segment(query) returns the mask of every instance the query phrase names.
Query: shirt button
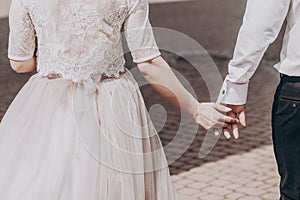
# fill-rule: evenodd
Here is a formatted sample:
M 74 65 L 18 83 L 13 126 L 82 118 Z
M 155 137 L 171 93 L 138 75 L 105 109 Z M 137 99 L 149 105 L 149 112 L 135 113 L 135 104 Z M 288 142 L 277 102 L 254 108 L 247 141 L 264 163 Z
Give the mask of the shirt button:
M 226 92 L 225 90 L 222 90 L 222 91 L 223 96 Z
M 296 108 L 297 106 L 294 102 L 292 105 L 292 108 Z

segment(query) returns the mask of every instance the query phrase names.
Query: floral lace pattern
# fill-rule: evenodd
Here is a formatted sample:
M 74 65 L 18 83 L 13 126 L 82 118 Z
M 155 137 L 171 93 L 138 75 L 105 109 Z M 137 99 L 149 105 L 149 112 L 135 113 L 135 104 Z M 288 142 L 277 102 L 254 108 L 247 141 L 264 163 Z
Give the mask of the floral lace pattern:
M 29 59 L 33 56 L 35 47 L 35 31 L 30 16 L 26 14 L 26 10 L 24 9 L 20 9 L 21 5 L 20 1 L 17 2 L 11 5 L 10 12 L 14 12 L 16 14 L 10 16 L 9 21 L 11 27 L 15 27 L 10 29 L 9 46 L 8 50 L 9 54 L 9 57 L 13 57 L 12 59 L 18 60 L 21 59 L 19 60 L 25 59 L 23 60 Z M 19 49 L 16 52 L 15 49 Z M 22 48 L 19 47 L 21 44 Z M 19 33 L 22 32 L 22 34 Z M 25 44 L 27 45 L 22 45 Z
M 10 15 L 10 26 L 11 32 L 9 46 L 9 58 L 13 59 L 22 60 L 28 59 L 32 57 L 37 42 L 37 67 L 40 74 L 47 75 L 53 73 L 61 74 L 63 78 L 70 79 L 76 82 L 87 79 L 93 74 L 102 74 L 109 76 L 117 77 L 124 69 L 124 62 L 121 30 L 125 30 L 125 35 L 134 60 L 140 62 L 153 58 L 160 55 L 153 36 L 151 26 L 148 20 L 148 2 L 145 0 L 89 0 L 85 1 L 79 0 L 13 0 Z

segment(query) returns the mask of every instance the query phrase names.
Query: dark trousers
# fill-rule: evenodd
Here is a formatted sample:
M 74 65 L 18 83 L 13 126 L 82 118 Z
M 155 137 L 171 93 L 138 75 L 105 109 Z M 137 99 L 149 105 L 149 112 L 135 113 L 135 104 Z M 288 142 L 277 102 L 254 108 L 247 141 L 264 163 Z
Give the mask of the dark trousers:
M 289 77 L 281 74 L 281 81 L 277 89 L 274 99 L 273 107 L 272 112 L 272 124 L 273 136 L 274 150 L 277 162 L 278 168 L 279 173 L 281 178 L 280 185 L 280 191 L 281 195 L 280 200 L 300 200 L 300 77 Z

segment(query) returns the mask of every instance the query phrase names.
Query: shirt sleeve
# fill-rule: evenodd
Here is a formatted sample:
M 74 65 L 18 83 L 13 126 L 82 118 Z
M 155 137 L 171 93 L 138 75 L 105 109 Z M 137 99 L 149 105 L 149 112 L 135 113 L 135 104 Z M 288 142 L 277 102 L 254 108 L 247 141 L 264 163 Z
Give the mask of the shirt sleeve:
M 149 12 L 149 7 L 148 0 L 133 0 L 131 3 L 130 10 L 127 18 L 124 24 L 124 32 L 127 43 L 132 55 L 133 59 L 135 63 L 143 62 L 152 59 L 161 55 L 156 43 L 151 24 L 150 24 L 148 16 Z
M 33 57 L 35 50 L 36 39 L 35 36 L 35 30 L 28 12 L 22 0 L 12 0 L 9 16 L 9 23 L 10 31 L 9 36 L 8 55 L 9 59 L 16 60 L 27 60 Z
M 240 29 L 234 53 L 233 58 L 229 63 L 228 74 L 223 85 L 221 93 L 222 95 L 221 102 L 236 105 L 242 105 L 246 103 L 248 90 L 248 84 L 249 80 L 253 75 L 257 68 L 264 54 L 268 47 L 277 37 L 289 10 L 291 0 L 248 0 L 246 10 L 241 28 Z

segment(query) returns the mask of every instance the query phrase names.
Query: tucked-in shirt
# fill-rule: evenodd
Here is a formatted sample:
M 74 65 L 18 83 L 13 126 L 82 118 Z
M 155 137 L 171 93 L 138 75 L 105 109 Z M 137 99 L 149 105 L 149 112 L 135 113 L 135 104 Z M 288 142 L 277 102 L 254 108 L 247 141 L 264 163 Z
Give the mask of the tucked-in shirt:
M 243 20 L 243 23 L 240 29 L 233 57 L 229 64 L 229 72 L 226 78 L 222 89 L 220 101 L 224 103 L 238 105 L 246 104 L 249 79 L 252 77 L 269 45 L 274 42 L 278 35 L 285 20 L 287 21 L 287 25 L 280 57 L 280 62 L 275 65 L 275 68 L 281 73 L 290 76 L 300 76 L 300 0 L 248 0 L 246 9 Z

